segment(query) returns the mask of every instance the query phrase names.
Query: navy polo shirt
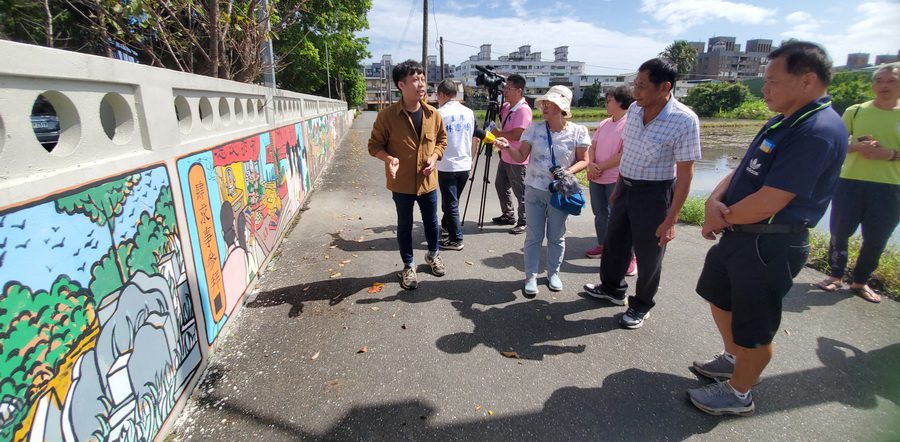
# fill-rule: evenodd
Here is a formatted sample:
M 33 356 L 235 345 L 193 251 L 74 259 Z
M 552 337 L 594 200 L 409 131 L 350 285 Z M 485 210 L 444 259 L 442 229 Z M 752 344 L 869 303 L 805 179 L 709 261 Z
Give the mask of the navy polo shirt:
M 763 220 L 759 223 L 788 224 L 805 223 L 810 226 L 816 225 L 824 213 L 833 195 L 848 146 L 848 133 L 839 115 L 832 109 L 830 97 L 824 97 L 805 106 L 786 119 L 781 114 L 767 122 L 753 140 L 735 173 L 728 188 L 724 202 L 729 207 L 766 186 L 777 188 L 797 195 L 771 219 Z

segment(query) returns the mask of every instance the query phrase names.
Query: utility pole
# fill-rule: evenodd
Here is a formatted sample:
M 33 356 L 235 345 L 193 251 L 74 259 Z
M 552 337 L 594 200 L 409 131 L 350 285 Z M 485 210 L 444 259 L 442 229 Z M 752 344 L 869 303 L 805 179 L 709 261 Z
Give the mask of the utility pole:
M 440 63 L 439 68 L 441 73 L 441 77 L 440 75 L 442 82 L 444 79 L 444 53 L 443 38 L 441 35 L 440 40 L 439 46 L 440 54 Z
M 332 98 L 331 94 L 330 75 L 329 59 L 328 50 L 328 45 L 326 40 L 325 44 L 326 62 L 327 81 L 328 85 L 328 94 L 329 98 Z
M 270 25 L 268 4 L 268 0 L 261 0 L 258 11 L 258 18 L 262 25 L 265 38 L 261 44 L 261 48 L 263 67 L 263 77 L 264 85 L 268 87 L 275 88 L 276 84 L 275 81 L 274 56 L 272 42 L 269 37 L 270 31 Z
M 428 25 L 427 27 L 428 19 L 428 0 L 424 0 L 423 28 L 422 58 L 422 63 L 424 68 L 426 80 L 426 86 L 427 84 L 427 67 L 428 69 L 427 60 L 427 55 Z M 427 86 L 426 89 L 427 92 Z

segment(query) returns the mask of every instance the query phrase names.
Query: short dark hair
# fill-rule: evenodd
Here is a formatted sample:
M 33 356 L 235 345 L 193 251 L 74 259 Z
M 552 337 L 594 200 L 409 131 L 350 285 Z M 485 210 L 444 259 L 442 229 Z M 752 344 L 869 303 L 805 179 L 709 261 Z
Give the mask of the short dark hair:
M 628 109 L 630 105 L 634 102 L 633 91 L 631 87 L 626 85 L 620 85 L 606 92 L 606 97 L 613 97 L 615 101 L 619 103 L 623 109 Z
M 671 85 L 671 90 L 674 90 L 678 73 L 677 68 L 672 62 L 666 59 L 658 58 L 654 58 L 643 63 L 639 68 L 639 72 L 648 72 L 649 79 L 654 85 L 658 86 L 665 82 L 669 82 Z
M 815 73 L 819 80 L 826 86 L 830 84 L 832 77 L 831 69 L 833 63 L 823 47 L 815 43 L 804 41 L 791 41 L 784 44 L 770 53 L 767 57 L 769 61 L 773 60 L 779 57 L 785 57 L 788 72 L 793 75 L 800 76 L 810 72 Z
M 526 85 L 526 79 L 522 75 L 516 74 L 512 74 L 507 77 L 507 82 L 517 88 L 524 90 Z
M 408 76 L 414 74 L 424 74 L 425 72 L 421 63 L 411 59 L 409 59 L 393 67 L 392 72 L 392 78 L 395 86 L 399 87 L 399 81 L 403 80 Z
M 445 79 L 439 83 L 437 88 L 437 92 L 446 96 L 456 97 L 458 92 L 458 88 L 455 82 L 449 79 Z

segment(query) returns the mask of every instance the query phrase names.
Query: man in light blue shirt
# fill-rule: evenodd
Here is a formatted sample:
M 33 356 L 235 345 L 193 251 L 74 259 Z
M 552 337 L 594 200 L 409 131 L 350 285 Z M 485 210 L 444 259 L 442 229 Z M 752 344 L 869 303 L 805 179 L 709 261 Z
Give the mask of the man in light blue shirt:
M 634 84 L 634 102 L 629 108 L 623 136 L 624 145 L 620 168 L 620 176 L 611 199 L 613 203 L 600 268 L 601 284 L 585 284 L 587 295 L 608 300 L 618 305 L 625 305 L 627 285 L 624 278 L 631 259 L 632 246 L 638 265 L 638 274 L 634 296 L 627 298 L 628 307 L 619 324 L 626 329 L 638 329 L 655 303 L 653 299 L 658 289 L 666 244 L 674 238 L 678 215 L 688 195 L 693 174 L 693 162 L 701 158 L 698 117 L 690 109 L 672 96 L 677 74 L 675 66 L 668 61 L 656 58 L 642 64 Z

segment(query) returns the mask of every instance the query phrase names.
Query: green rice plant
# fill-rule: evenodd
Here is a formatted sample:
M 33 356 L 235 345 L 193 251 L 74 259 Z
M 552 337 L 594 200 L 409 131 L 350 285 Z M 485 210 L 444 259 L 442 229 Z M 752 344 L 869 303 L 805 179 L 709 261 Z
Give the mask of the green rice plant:
M 692 196 L 688 196 L 679 214 L 679 222 L 686 224 L 699 226 L 703 224 L 705 211 L 704 212 L 706 197 Z

